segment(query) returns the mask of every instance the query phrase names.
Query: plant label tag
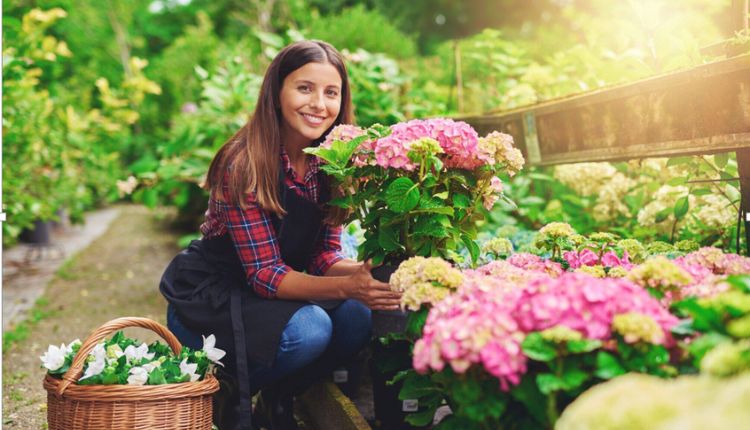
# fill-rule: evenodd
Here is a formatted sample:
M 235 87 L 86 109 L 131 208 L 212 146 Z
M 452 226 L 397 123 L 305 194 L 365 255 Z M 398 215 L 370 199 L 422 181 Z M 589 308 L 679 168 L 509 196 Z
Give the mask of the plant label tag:
M 340 370 L 335 370 L 333 373 L 333 379 L 334 383 L 346 383 L 348 380 L 348 371 L 344 369 L 338 369 Z
M 402 401 L 402 411 L 405 412 L 414 412 L 418 411 L 419 405 L 418 399 L 407 399 Z

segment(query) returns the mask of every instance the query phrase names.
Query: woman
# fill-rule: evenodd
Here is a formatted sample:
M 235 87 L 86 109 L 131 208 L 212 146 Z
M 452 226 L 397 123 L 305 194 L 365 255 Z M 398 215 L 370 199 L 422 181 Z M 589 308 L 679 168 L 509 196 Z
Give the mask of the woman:
M 227 351 L 226 369 L 238 382 L 240 392 L 218 406 L 222 428 L 250 428 L 250 396 L 260 388 L 264 425 L 271 428 L 297 428 L 292 415 L 292 392 L 301 390 L 314 379 L 356 354 L 369 340 L 371 325 L 370 310 L 396 310 L 400 294 L 391 292 L 387 284 L 372 279 L 370 265 L 346 259 L 339 253 L 342 213 L 325 206 L 331 194 L 317 158 L 303 153 L 304 148 L 319 144 L 335 125 L 353 122 L 350 89 L 342 56 L 330 45 L 320 41 L 303 41 L 289 45 L 278 54 L 266 72 L 253 117 L 217 153 L 210 166 L 206 183 L 210 196 L 205 222 L 201 225 L 202 239 L 194 242 L 170 263 L 159 287 L 169 303 L 168 326 L 188 346 L 200 347 L 199 335 L 216 334 L 216 346 Z M 223 385 L 224 397 L 230 391 Z

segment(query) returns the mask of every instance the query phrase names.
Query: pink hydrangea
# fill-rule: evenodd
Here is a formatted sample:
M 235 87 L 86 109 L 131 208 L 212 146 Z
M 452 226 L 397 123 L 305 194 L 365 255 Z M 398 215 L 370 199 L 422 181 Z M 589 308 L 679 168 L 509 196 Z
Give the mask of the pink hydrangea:
M 434 306 L 428 315 L 422 337 L 414 346 L 413 367 L 422 374 L 430 369 L 439 371 L 449 364 L 457 373 L 463 373 L 473 365 L 478 365 L 497 378 L 503 391 L 508 391 L 512 385 L 518 384 L 527 370 L 527 358 L 520 347 L 525 335 L 555 327 L 567 327 L 591 339 L 612 340 L 612 322 L 617 315 L 636 313 L 651 318 L 663 330 L 663 336 L 658 336 L 659 341 L 670 347 L 674 342 L 669 330 L 679 321 L 643 288 L 625 279 L 600 279 L 577 273 L 566 273 L 557 278 L 541 275 L 527 282 L 515 283 L 510 279 L 503 279 L 502 269 L 519 270 L 507 262 L 495 262 L 465 274 L 464 283 L 457 292 Z
M 500 293 L 507 290 L 501 287 L 491 288 L 475 285 L 461 290 L 435 305 L 430 311 L 424 329 L 422 338 L 417 341 L 414 348 L 413 364 L 416 371 L 423 373 L 430 369 L 441 371 L 447 363 L 458 373 L 463 373 L 472 365 L 479 364 L 498 379 L 503 390 L 509 390 L 511 385 L 518 384 L 526 369 L 526 357 L 521 351 L 521 346 L 524 336 L 510 313 L 511 303 L 506 296 L 513 297 L 513 292 Z M 481 278 L 467 278 L 466 283 L 485 283 Z M 485 282 L 496 283 L 497 281 L 488 280 Z
M 632 266 L 629 260 L 627 252 L 624 252 L 622 259 L 613 251 L 608 251 L 603 254 L 601 258 L 593 251 L 587 248 L 579 252 L 575 251 L 568 251 L 563 254 L 563 258 L 568 262 L 570 269 L 577 269 L 583 266 L 591 266 L 600 265 L 606 267 L 616 267 L 621 266 L 629 270 Z
M 324 148 L 330 148 L 335 140 L 339 141 L 348 142 L 365 134 L 367 132 L 358 126 L 347 124 L 340 124 L 332 129 L 320 146 Z M 374 147 L 374 141 L 370 140 L 365 140 L 359 145 L 354 154 L 354 165 L 358 167 L 374 164 L 374 159 L 372 155 Z
M 710 270 L 715 274 L 723 274 L 727 275 L 736 274 L 746 274 L 750 273 L 750 258 L 741 256 L 736 254 L 725 254 L 721 249 L 713 247 L 703 247 L 682 257 L 675 259 L 675 262 L 684 263 L 688 265 L 694 265 L 701 266 Z
M 478 136 L 475 130 L 467 123 L 450 119 L 437 118 L 424 120 L 417 119 L 395 124 L 391 128 L 391 134 L 378 140 L 374 145 L 375 158 L 378 165 L 385 168 L 392 168 L 413 171 L 417 166 L 407 157 L 413 142 L 423 138 L 430 138 L 435 139 L 443 150 L 445 166 L 451 168 L 473 169 L 488 162 L 478 158 Z
M 548 260 L 542 259 L 541 257 L 528 253 L 514 253 L 507 261 L 512 265 L 527 270 L 544 272 L 553 277 L 556 277 L 563 273 L 562 266 L 558 263 Z
M 340 124 L 332 129 L 320 146 L 324 148 L 330 148 L 334 141 L 338 140 L 341 141 L 348 142 L 356 138 L 365 134 L 365 130 L 357 126 L 349 124 Z
M 611 322 L 615 315 L 634 312 L 649 316 L 661 326 L 665 333 L 665 342 L 669 343 L 673 341 L 668 332 L 679 321 L 675 317 L 644 289 L 633 282 L 620 278 L 595 278 L 579 273 L 566 273 L 553 280 L 537 280 L 530 282 L 523 292 L 513 313 L 523 331 L 529 332 L 538 331 L 561 325 L 580 332 L 587 338 L 605 340 L 611 338 Z

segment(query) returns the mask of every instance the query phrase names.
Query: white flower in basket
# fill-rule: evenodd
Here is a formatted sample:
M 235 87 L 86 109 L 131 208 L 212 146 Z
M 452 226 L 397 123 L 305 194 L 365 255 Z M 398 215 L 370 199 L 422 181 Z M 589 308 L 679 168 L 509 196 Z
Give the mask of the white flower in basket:
M 225 356 L 226 352 L 218 348 L 215 348 L 216 339 L 214 335 L 212 334 L 207 337 L 203 336 L 203 350 L 207 355 L 210 360 L 216 364 L 223 365 L 219 360 Z
M 83 375 L 79 380 L 85 380 L 85 379 L 102 373 L 106 365 L 106 352 L 105 345 L 103 342 L 97 344 L 92 350 L 87 358 L 88 363 L 89 362 Z
M 148 380 L 149 371 L 143 367 L 138 367 L 138 366 L 130 369 L 129 374 L 131 375 L 127 379 L 128 384 L 133 385 L 145 385 Z
M 196 372 L 198 365 L 193 363 L 194 364 L 187 363 L 187 358 L 185 358 L 180 364 L 181 375 L 190 375 L 190 382 L 195 382 L 201 377 Z

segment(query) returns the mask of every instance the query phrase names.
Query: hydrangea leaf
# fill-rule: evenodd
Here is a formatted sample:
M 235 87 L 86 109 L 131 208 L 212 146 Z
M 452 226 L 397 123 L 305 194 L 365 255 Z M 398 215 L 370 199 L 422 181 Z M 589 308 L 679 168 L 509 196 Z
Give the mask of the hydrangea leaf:
M 419 191 L 414 183 L 411 179 L 404 177 L 395 179 L 388 187 L 385 196 L 388 208 L 394 212 L 399 213 L 405 213 L 414 208 L 418 205 L 420 197 Z
M 545 340 L 540 333 L 535 332 L 528 334 L 522 343 L 522 349 L 525 355 L 531 359 L 544 362 L 553 360 L 557 354 L 556 349 Z
M 614 355 L 600 350 L 596 357 L 596 368 L 595 375 L 600 378 L 605 379 L 610 379 L 625 373 L 625 370 Z

